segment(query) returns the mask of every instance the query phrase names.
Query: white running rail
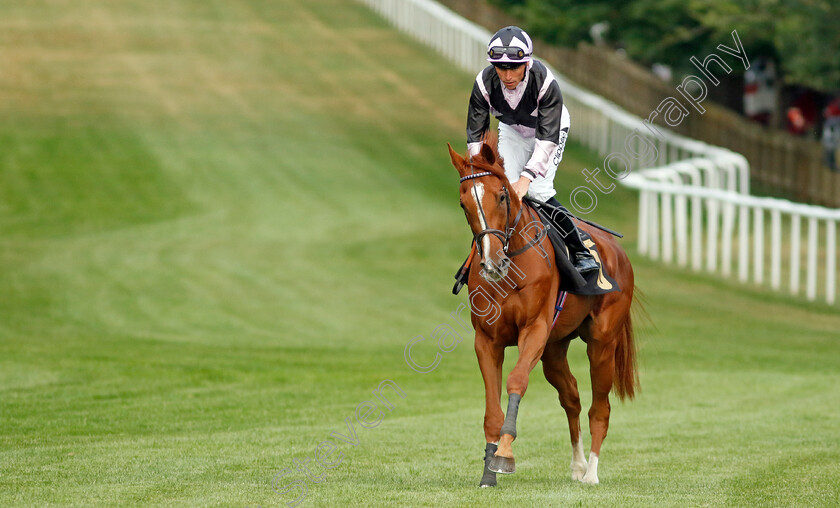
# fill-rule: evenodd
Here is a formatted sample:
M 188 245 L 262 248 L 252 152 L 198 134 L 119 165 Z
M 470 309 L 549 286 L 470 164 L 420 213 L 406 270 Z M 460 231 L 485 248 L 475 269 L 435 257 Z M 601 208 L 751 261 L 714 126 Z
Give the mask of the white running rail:
M 805 296 L 811 301 L 823 296 L 828 304 L 835 304 L 837 285 L 837 250 L 836 231 L 840 210 L 800 204 L 780 199 L 749 196 L 749 166 L 743 155 L 676 134 L 658 126 L 654 127 L 603 98 L 576 86 L 552 68 L 572 117 L 575 139 L 607 158 L 611 154 L 639 155 L 643 143 L 649 148 L 651 157 L 624 157 L 631 167 L 619 181 L 640 191 L 638 250 L 650 258 L 710 272 L 718 272 L 727 278 L 732 275 L 733 250 L 737 255 L 737 273 L 739 281 L 766 284 L 769 256 L 769 285 L 779 291 L 785 272 L 791 294 L 800 295 L 803 271 L 802 222 L 807 221 L 807 241 L 804 251 Z M 404 32 L 432 47 L 464 70 L 475 74 L 485 66 L 486 43 L 493 34 L 431 0 L 360 0 Z

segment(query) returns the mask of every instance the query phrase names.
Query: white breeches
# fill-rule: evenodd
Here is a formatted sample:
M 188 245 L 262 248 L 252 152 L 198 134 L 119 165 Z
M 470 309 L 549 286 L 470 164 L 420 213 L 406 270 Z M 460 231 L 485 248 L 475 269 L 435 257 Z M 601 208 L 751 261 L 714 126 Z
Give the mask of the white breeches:
M 499 153 L 504 160 L 504 166 L 506 175 L 511 182 L 518 181 L 525 165 L 534 153 L 536 138 L 525 138 L 510 126 L 499 122 L 499 136 L 498 149 Z M 561 130 L 559 142 L 554 154 L 548 165 L 549 169 L 544 177 L 538 175 L 536 179 L 532 181 L 529 187 L 528 195 L 541 201 L 545 201 L 555 195 L 554 180 L 559 162 L 561 162 L 565 145 L 570 119 L 567 109 L 564 107 L 561 122 L 561 127 L 567 130 Z

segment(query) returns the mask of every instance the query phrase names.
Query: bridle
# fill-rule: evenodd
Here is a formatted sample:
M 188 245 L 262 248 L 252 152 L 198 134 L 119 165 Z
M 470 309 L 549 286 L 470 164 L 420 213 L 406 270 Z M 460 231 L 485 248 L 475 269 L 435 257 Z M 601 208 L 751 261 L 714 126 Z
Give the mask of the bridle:
M 487 228 L 474 235 L 474 240 L 478 254 L 483 259 L 485 254 L 482 251 L 481 242 L 484 236 L 491 234 L 499 238 L 503 245 L 503 252 L 510 258 L 521 254 L 541 241 L 546 235 L 546 227 L 540 228 L 537 235 L 533 238 L 523 247 L 513 252 L 508 252 L 510 240 L 522 216 L 523 211 L 527 205 L 523 201 L 515 217 L 512 226 L 510 223 L 511 209 L 510 211 L 510 196 L 507 186 L 503 184 L 506 208 L 506 223 L 504 231 L 493 228 Z M 487 176 L 496 176 L 493 172 L 485 171 L 464 176 L 460 178 L 460 184 L 468 180 L 472 180 Z M 480 201 L 476 199 L 476 205 L 485 225 L 487 223 L 487 219 Z M 473 191 L 476 192 L 475 187 L 475 182 L 472 181 Z

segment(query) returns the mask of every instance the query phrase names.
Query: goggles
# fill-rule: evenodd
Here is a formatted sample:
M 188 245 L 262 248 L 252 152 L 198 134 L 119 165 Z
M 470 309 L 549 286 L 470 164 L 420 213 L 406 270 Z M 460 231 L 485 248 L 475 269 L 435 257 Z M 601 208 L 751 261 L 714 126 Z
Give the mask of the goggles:
M 523 49 L 518 47 L 504 46 L 494 46 L 489 49 L 488 54 L 489 58 L 493 60 L 501 59 L 505 54 L 511 58 L 522 59 L 527 56 L 528 56 Z
M 506 70 L 510 70 L 517 69 L 525 65 L 525 62 L 493 62 L 493 66 L 500 69 Z

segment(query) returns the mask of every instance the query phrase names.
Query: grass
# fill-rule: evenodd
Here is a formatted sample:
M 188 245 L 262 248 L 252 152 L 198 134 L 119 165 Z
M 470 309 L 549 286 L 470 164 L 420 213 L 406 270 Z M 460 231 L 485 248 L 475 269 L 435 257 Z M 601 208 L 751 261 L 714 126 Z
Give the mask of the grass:
M 633 258 L 652 324 L 640 324 L 642 394 L 633 404 L 616 404 L 601 463 L 601 486 L 588 488 L 568 480 L 569 445 L 561 408 L 537 371 L 520 411 L 516 474 L 491 491 L 476 488 L 481 468 L 483 391 L 469 335 L 427 375 L 408 369 L 403 356 L 406 343 L 423 334 L 413 353 L 418 360 L 434 359 L 433 333 L 466 298 L 447 294 L 468 243 L 445 143 L 462 147 L 466 99 L 472 79 L 394 31 L 361 5 L 335 0 L 308 2 L 246 0 L 162 2 L 87 0 L 4 4 L 0 11 L 0 226 L 0 505 L 13 506 L 280 506 L 294 498 L 296 488 L 277 495 L 271 481 L 282 470 L 314 456 L 321 441 L 335 441 L 342 462 L 309 486 L 302 506 L 772 506 L 835 506 L 840 489 L 838 314 L 836 310 Z M 624 245 L 634 253 L 635 195 L 622 188 L 600 201 L 593 218 L 629 233 Z M 373 429 L 356 424 L 356 409 L 387 378 L 406 393 Z M 571 145 L 557 187 L 574 188 L 594 155 Z M 586 406 L 590 402 L 584 348 L 575 343 L 570 356 Z M 347 433 L 348 416 L 356 432 L 356 447 L 331 435 Z M 279 486 L 305 481 L 301 472 L 277 479 Z

